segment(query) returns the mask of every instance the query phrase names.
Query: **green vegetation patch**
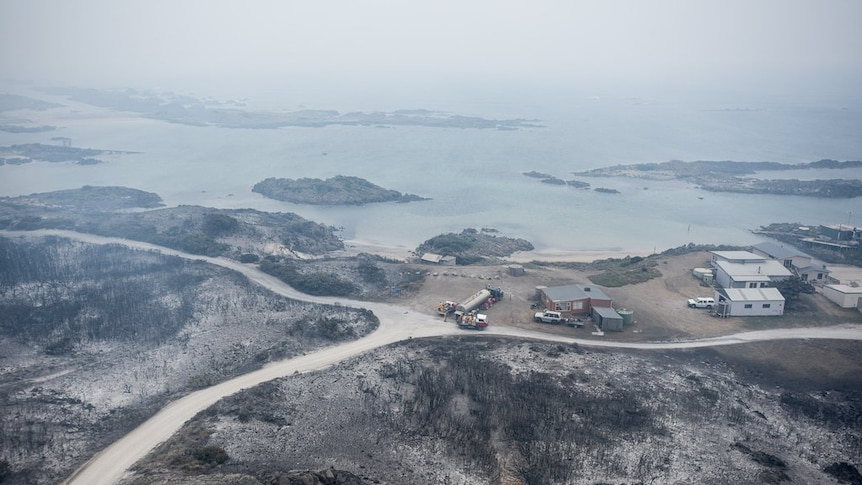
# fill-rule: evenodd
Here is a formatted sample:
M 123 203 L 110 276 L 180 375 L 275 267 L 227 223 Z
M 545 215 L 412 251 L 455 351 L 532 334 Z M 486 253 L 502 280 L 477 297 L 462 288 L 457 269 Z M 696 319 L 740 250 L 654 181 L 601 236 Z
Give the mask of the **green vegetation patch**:
M 397 191 L 385 189 L 359 177 L 339 175 L 325 180 L 313 178 L 288 179 L 284 178 L 268 178 L 254 185 L 252 191 L 273 199 L 302 204 L 325 205 L 359 205 L 380 202 L 404 202 L 428 200 L 412 194 L 403 194 Z
M 509 256 L 518 251 L 529 251 L 534 249 L 533 245 L 527 240 L 496 235 L 497 230 L 486 228 L 479 230 L 468 228 L 458 234 L 454 233 L 441 234 L 425 241 L 416 250 L 417 254 L 422 254 L 427 252 L 456 257 L 456 264 L 465 265 L 489 262 L 489 258 L 497 258 Z
M 663 274 L 657 269 L 658 261 L 652 258 L 637 257 L 629 257 L 619 260 L 617 264 L 609 267 L 601 273 L 589 276 L 588 279 L 592 282 L 598 285 L 608 287 L 619 287 L 631 284 L 641 283 L 659 277 Z

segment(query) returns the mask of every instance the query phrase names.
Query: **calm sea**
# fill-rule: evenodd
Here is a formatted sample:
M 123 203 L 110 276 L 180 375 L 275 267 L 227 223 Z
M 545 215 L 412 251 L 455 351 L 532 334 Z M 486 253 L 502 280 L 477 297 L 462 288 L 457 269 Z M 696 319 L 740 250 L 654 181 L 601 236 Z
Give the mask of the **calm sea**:
M 440 109 L 468 116 L 536 119 L 543 127 L 511 131 L 410 127 L 343 127 L 244 130 L 182 126 L 116 114 L 90 117 L 77 113 L 47 122 L 62 128 L 49 134 L 0 134 L 0 145 L 49 141 L 54 136 L 70 136 L 75 146 L 143 152 L 108 158 L 109 163 L 93 166 L 39 163 L 0 167 L 0 195 L 15 195 L 92 185 L 122 185 L 159 193 L 168 205 L 193 204 L 225 208 L 255 208 L 268 211 L 295 212 L 307 218 L 343 228 L 343 238 L 410 249 L 434 235 L 470 228 L 493 228 L 508 236 L 527 238 L 541 252 L 613 251 L 641 254 L 689 243 L 746 244 L 761 240 L 749 231 L 773 222 L 826 223 L 862 223 L 862 198 L 832 200 L 796 197 L 710 193 L 678 181 L 578 178 L 595 186 L 616 189 L 619 195 L 544 184 L 521 173 L 534 170 L 571 180 L 571 172 L 623 163 L 660 162 L 675 159 L 805 162 L 828 158 L 840 160 L 862 160 L 862 110 L 861 105 L 800 99 L 721 101 L 665 96 L 649 98 L 571 94 L 473 99 L 468 97 L 412 105 L 383 106 L 379 109 Z M 329 208 L 298 205 L 269 200 L 251 192 L 253 184 L 267 177 L 329 177 L 340 174 L 362 177 L 384 187 L 434 199 L 426 202 Z M 862 170 L 767 173 L 769 178 L 862 178 Z M 295 109 L 299 106 L 257 98 L 257 109 L 271 102 L 274 109 Z M 346 111 L 353 107 L 305 106 Z

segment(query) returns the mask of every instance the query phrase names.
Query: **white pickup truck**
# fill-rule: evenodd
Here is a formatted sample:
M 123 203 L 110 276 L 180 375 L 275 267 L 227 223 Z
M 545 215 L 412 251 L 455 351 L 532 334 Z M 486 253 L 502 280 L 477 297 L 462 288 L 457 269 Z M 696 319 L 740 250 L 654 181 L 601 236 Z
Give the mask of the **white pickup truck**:
M 543 323 L 548 323 L 557 324 L 561 323 L 565 321 L 560 312 L 552 311 L 543 311 L 541 312 L 536 312 L 534 316 L 535 321 Z
M 688 307 L 697 308 L 704 308 L 709 309 L 713 308 L 715 303 L 713 298 L 709 297 L 700 297 L 696 298 L 687 300 Z

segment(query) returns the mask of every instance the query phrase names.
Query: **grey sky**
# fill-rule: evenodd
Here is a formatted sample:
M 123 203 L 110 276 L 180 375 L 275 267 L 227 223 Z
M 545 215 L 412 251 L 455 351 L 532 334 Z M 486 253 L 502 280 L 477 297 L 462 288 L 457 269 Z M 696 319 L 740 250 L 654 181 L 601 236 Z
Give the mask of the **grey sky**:
M 218 0 L 3 0 L 0 6 L 0 77 L 48 82 L 144 85 L 149 82 L 168 87 L 171 79 L 198 80 L 227 75 L 236 78 L 348 75 L 363 79 L 432 75 L 445 76 L 510 76 L 566 80 L 593 79 L 651 80 L 670 79 L 692 84 L 711 79 L 768 79 L 773 76 L 829 74 L 862 81 L 862 0 L 705 0 L 501 1 L 439 0 L 422 2 L 399 0 L 230 1 Z

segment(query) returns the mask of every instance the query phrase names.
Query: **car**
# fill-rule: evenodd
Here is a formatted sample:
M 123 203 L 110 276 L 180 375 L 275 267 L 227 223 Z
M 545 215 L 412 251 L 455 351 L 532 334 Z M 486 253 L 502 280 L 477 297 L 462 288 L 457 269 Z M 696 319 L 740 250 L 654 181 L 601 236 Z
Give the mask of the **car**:
M 534 314 L 534 318 L 537 322 L 557 324 L 561 323 L 565 321 L 560 312 L 554 311 L 545 311 L 541 312 L 537 312 Z
M 697 308 L 701 308 L 712 309 L 715 304 L 714 298 L 708 297 L 699 297 L 691 299 L 687 300 L 688 307 Z

